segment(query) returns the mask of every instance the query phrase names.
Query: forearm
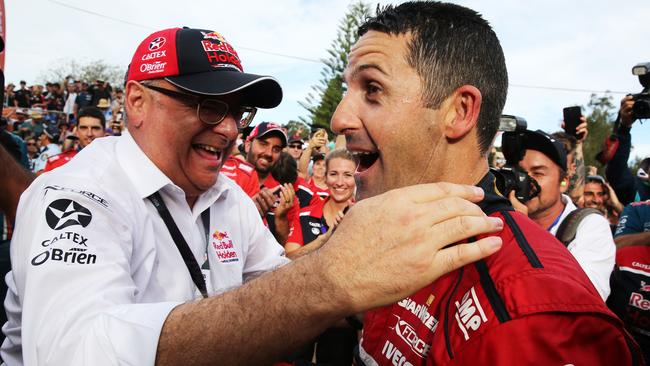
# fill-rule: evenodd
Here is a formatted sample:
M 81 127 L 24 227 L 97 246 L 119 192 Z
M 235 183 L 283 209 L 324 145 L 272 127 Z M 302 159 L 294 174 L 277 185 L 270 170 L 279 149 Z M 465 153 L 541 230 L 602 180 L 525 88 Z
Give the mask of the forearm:
M 289 221 L 285 213 L 284 215 L 275 215 L 274 217 L 275 229 L 274 236 L 279 243 L 283 245 L 287 242 L 289 234 L 290 228 Z
M 342 294 L 321 269 L 327 268 L 318 253 L 314 253 L 248 283 L 237 289 L 219 296 L 179 306 L 171 312 L 163 327 L 158 346 L 156 365 L 251 365 L 270 364 L 294 348 L 311 339 L 338 320 L 354 312 Z
M 310 253 L 316 250 L 322 246 L 327 239 L 325 236 L 327 235 L 321 235 L 309 243 L 302 246 L 296 243 L 293 243 L 292 247 L 298 246 L 297 248 L 287 252 L 287 257 L 293 260 L 300 257 Z
M 583 147 L 582 143 L 577 143 L 574 159 L 575 163 L 575 173 L 571 176 L 570 180 L 568 193 L 573 202 L 576 203 L 582 197 L 584 190 L 585 179 L 586 175 L 584 161 L 583 151 Z
M 308 146 L 309 147 L 305 148 L 300 158 L 298 166 L 298 170 L 299 176 L 303 178 L 304 179 L 308 179 L 309 177 L 308 171 L 309 163 L 311 159 L 313 148 L 314 147 Z
M 616 238 L 615 237 L 615 241 L 617 248 L 622 248 L 627 246 L 644 245 L 650 245 L 650 232 L 642 232 L 644 233 L 630 234 L 622 235 Z

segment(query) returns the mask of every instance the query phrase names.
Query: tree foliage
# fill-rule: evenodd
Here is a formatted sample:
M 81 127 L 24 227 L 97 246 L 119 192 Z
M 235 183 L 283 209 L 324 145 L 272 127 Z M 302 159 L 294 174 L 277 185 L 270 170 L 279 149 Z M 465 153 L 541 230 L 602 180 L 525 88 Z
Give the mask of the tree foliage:
M 590 165 L 598 167 L 599 174 L 604 174 L 604 167 L 596 160 L 596 156 L 602 149 L 605 138 L 611 134 L 614 122 L 616 118 L 617 109 L 613 103 L 613 96 L 606 94 L 600 96 L 593 93 L 586 108 L 586 114 L 588 126 L 588 135 L 583 147 L 584 158 L 586 166 Z
M 300 117 L 301 121 L 309 125 L 314 129 L 319 128 L 324 128 L 331 133 L 329 126 L 331 118 L 345 91 L 342 74 L 347 64 L 350 48 L 358 39 L 357 32 L 359 27 L 367 17 L 371 15 L 371 11 L 368 5 L 360 1 L 350 5 L 346 14 L 340 22 L 336 38 L 328 50 L 329 58 L 321 61 L 325 64 L 321 73 L 322 77 L 318 84 L 314 85 L 303 102 L 298 103 L 309 112 L 307 117 Z
M 81 80 L 91 83 L 98 79 L 107 81 L 113 86 L 121 86 L 124 81 L 124 76 L 126 71 L 122 68 L 114 65 L 110 65 L 101 60 L 97 60 L 86 63 L 81 63 L 74 60 L 66 59 L 56 62 L 52 67 L 39 75 L 39 81 L 43 84 L 47 82 L 63 82 L 69 75 L 75 80 Z

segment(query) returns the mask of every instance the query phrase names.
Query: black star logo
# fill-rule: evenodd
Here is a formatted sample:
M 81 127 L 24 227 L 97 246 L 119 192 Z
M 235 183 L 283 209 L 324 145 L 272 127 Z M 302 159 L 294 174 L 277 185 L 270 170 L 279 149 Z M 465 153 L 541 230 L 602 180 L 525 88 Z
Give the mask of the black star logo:
M 55 230 L 59 230 L 70 226 L 77 225 L 84 227 L 88 226 L 92 218 L 92 214 L 88 209 L 74 201 L 67 199 L 58 199 L 51 203 L 46 210 L 46 221 L 51 228 Z

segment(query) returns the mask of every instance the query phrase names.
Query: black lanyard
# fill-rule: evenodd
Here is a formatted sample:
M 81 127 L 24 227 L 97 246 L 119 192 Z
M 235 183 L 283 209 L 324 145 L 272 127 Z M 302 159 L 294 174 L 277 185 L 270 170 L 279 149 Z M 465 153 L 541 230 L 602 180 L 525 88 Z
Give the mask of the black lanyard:
M 159 192 L 155 192 L 151 196 L 147 197 L 152 203 L 165 223 L 185 263 L 194 283 L 200 291 L 204 298 L 208 297 L 205 279 L 193 253 L 179 230 L 172 217 Z M 209 213 L 210 207 L 201 214 L 204 227 L 206 233 L 206 237 L 209 237 Z

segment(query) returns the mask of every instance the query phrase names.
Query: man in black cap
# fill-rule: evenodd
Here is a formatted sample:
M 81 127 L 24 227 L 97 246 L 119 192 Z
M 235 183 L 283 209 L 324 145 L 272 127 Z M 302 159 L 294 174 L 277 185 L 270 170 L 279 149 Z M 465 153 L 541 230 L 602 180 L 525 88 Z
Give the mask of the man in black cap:
M 282 90 L 274 78 L 245 73 L 235 49 L 218 33 L 201 29 L 174 28 L 152 33 L 138 46 L 127 73 L 125 106 L 129 129 L 123 136 L 97 139 L 63 167 L 42 175 L 21 197 L 11 249 L 13 272 L 7 276 L 9 291 L 5 302 L 9 319 L 3 328 L 7 337 L 2 347 L 2 359 L 9 365 L 118 365 L 268 364 L 346 316 L 398 300 L 453 269 L 491 254 L 500 248 L 501 240 L 485 239 L 443 250 L 450 243 L 499 230 L 500 225 L 486 218 L 474 203 L 483 197 L 482 190 L 473 187 L 440 183 L 399 189 L 359 203 L 347 213 L 346 219 L 323 247 L 290 264 L 279 245 L 264 226 L 253 203 L 236 184 L 218 173 L 235 143 L 239 130 L 249 124 L 257 108 L 273 108 L 281 102 Z
M 531 199 L 524 205 L 517 201 L 512 191 L 509 199 L 517 209 L 525 213 L 536 223 L 556 236 L 560 227 L 577 208 L 568 196 L 561 193 L 562 182 L 568 183 L 567 170 L 567 156 L 563 144 L 554 137 L 540 130 L 535 131 L 526 131 L 525 155 L 520 164 L 539 185 L 541 190 L 538 196 Z M 610 291 L 609 278 L 613 269 L 616 249 L 607 220 L 601 215 L 597 213 L 592 213 L 585 216 L 577 225 L 575 238 L 567 244 L 567 249 L 572 253 L 604 300 L 609 296 Z

